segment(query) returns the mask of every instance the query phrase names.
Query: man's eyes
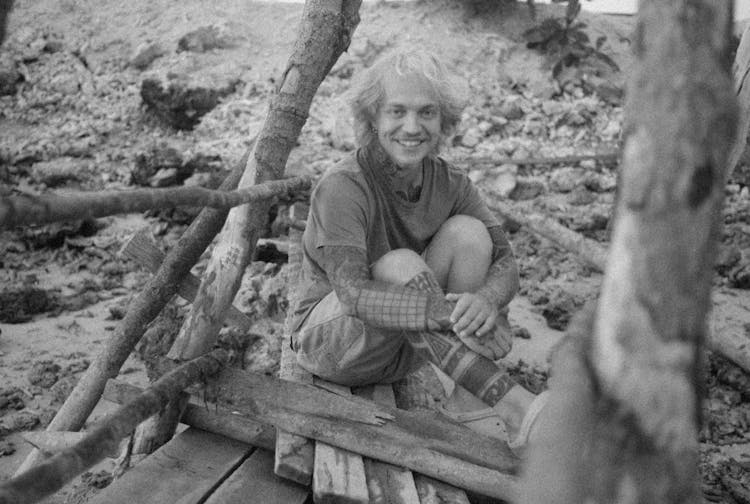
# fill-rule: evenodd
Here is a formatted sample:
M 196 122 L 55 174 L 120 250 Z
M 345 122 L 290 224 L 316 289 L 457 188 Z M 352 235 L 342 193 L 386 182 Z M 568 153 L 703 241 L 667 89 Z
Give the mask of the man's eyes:
M 406 112 L 405 109 L 397 108 L 393 108 L 395 109 L 389 109 L 388 114 L 389 112 L 389 115 L 395 118 L 399 118 L 404 116 Z
M 437 110 L 433 108 L 427 108 L 429 109 L 424 109 L 420 110 L 420 116 L 426 119 L 431 119 L 437 116 Z
M 419 117 L 426 119 L 432 119 L 436 117 L 438 113 L 437 109 L 433 108 L 427 108 L 418 110 Z M 387 110 L 388 115 L 394 118 L 403 118 L 407 113 L 406 109 L 400 108 L 392 108 Z

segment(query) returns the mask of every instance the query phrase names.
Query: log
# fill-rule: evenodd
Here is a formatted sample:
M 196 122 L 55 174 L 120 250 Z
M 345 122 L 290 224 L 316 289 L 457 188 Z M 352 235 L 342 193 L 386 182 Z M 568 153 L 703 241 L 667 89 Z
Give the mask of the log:
M 364 462 L 361 455 L 318 441 L 315 445 L 312 486 L 314 502 L 318 504 L 338 503 L 361 504 L 367 504 L 370 500 L 367 480 L 365 474 Z M 325 388 L 335 394 L 343 396 L 351 396 L 350 388 L 328 382 Z
M 304 485 L 311 485 L 314 465 L 314 444 L 311 440 L 279 430 L 277 436 L 274 463 L 274 471 L 277 475 Z M 291 346 L 292 325 L 294 317 L 292 299 L 290 299 L 288 312 L 285 320 L 284 333 L 282 344 L 279 375 L 281 379 L 309 384 L 313 384 L 313 376 L 297 364 L 296 355 Z M 289 232 L 290 243 L 289 256 L 288 283 L 293 286 L 298 280 L 302 259 L 301 242 L 301 233 L 299 229 L 291 228 Z M 308 211 L 307 205 L 295 204 L 289 209 L 289 221 L 305 219 Z
M 183 392 L 176 397 L 170 399 L 161 411 L 139 424 L 135 432 L 131 454 L 150 454 L 167 442 L 173 437 L 182 416 L 188 403 L 189 395 Z
M 221 208 L 229 208 L 309 188 L 313 180 L 309 177 L 296 177 L 283 180 L 270 181 L 264 184 L 235 191 L 212 190 L 195 186 L 187 186 L 159 189 L 142 189 L 123 191 L 82 192 L 76 193 L 8 196 L 0 200 L 0 229 L 32 224 L 39 224 L 71 220 L 89 219 L 118 214 L 132 213 L 183 206 Z
M 358 13 L 361 0 L 308 0 L 305 5 L 294 48 L 277 90 L 271 101 L 268 114 L 239 184 L 241 188 L 279 178 L 283 173 L 286 161 L 308 116 L 310 105 L 318 87 L 342 52 L 346 50 L 354 30 L 359 21 Z M 238 289 L 244 269 L 249 261 L 263 223 L 258 217 L 266 214 L 267 206 L 259 204 L 250 204 L 233 208 L 230 212 L 219 242 L 214 250 L 193 306 L 168 356 L 174 360 L 188 359 L 209 351 L 215 344 L 224 316 Z
M 747 141 L 748 133 L 750 133 L 750 25 L 747 25 L 744 30 L 737 49 L 733 65 L 733 79 L 735 92 L 738 96 L 739 114 L 737 125 L 737 132 L 728 159 L 728 169 L 730 174 L 735 169 L 745 149 Z
M 42 453 L 46 458 L 60 452 L 73 446 L 79 442 L 89 434 L 86 432 L 57 432 L 35 431 L 21 433 L 21 436 L 24 440 Z M 117 458 L 119 454 L 119 445 L 116 449 L 105 454 L 106 457 L 113 458 Z
M 101 421 L 97 423 L 85 437 L 75 445 L 59 453 L 44 461 L 37 466 L 7 481 L 0 484 L 0 504 L 29 504 L 36 502 L 60 489 L 69 481 L 98 462 L 112 451 L 118 448 L 120 440 L 129 435 L 137 425 L 162 409 L 170 399 L 178 397 L 185 388 L 194 383 L 217 373 L 228 359 L 226 352 L 218 350 L 207 355 L 186 363 L 162 377 L 135 400 L 124 405 Z
M 367 484 L 371 503 L 376 504 L 420 504 L 420 499 L 414 479 L 413 473 L 407 469 L 369 458 L 364 459 Z M 392 385 L 376 385 L 357 392 L 357 395 L 373 400 L 377 403 L 392 407 L 397 407 Z
M 560 502 L 623 503 L 628 502 L 703 503 L 698 470 L 698 432 L 700 428 L 700 349 L 706 339 L 715 254 L 722 221 L 721 209 L 730 151 L 734 138 L 737 106 L 729 69 L 729 45 L 732 22 L 732 3 L 703 0 L 657 0 L 640 3 L 634 47 L 636 63 L 629 83 L 621 181 L 610 253 L 595 313 L 562 369 L 555 369 L 561 383 L 568 379 L 576 390 L 551 389 L 566 401 L 557 403 L 552 398 L 546 427 L 553 427 L 561 417 L 571 421 L 532 449 L 525 502 Z M 567 473 L 554 480 L 543 469 L 543 460 L 567 460 L 580 468 L 578 474 Z M 583 445 L 571 446 L 570 439 L 587 439 Z M 575 361 L 587 363 L 576 370 Z M 580 477 L 588 472 L 596 477 Z
M 234 414 L 222 414 L 208 408 L 203 404 L 189 402 L 180 421 L 185 425 L 224 436 L 251 445 L 269 450 L 273 450 L 275 439 L 275 429 L 272 425 L 260 423 L 243 416 Z M 143 393 L 143 389 L 111 378 L 107 384 L 102 396 L 106 400 L 118 404 L 125 404 L 133 400 Z
M 148 229 L 144 228 L 134 234 L 123 247 L 119 253 L 134 260 L 153 273 L 156 273 L 164 260 L 165 254 L 159 250 L 152 238 Z M 177 293 L 185 300 L 192 302 L 196 296 L 201 280 L 190 272 L 178 286 Z M 252 324 L 252 320 L 233 304 L 228 310 L 226 316 L 226 322 L 245 332 L 249 331 Z
M 115 377 L 152 320 L 156 317 L 175 293 L 177 288 L 219 230 L 229 210 L 219 209 L 204 209 L 188 228 L 175 246 L 167 255 L 159 270 L 148 282 L 131 304 L 125 316 L 92 362 L 47 428 L 46 431 L 75 431 L 81 428 L 97 403 L 108 379 Z M 242 161 L 227 177 L 221 185 L 220 190 L 229 190 L 236 186 L 241 176 L 244 165 Z M 38 457 L 38 451 L 33 450 L 15 472 L 19 474 L 34 465 Z
M 611 164 L 619 161 L 619 152 L 606 152 L 597 154 L 548 157 L 543 157 L 521 158 L 517 159 L 509 157 L 471 156 L 467 156 L 456 160 L 458 164 L 469 164 L 473 165 L 482 164 L 489 164 L 499 166 L 504 164 L 523 165 L 548 165 L 571 164 L 578 164 L 584 161 L 598 161 Z
M 235 369 L 225 369 L 210 385 L 218 395 L 217 406 L 219 411 L 237 412 L 259 422 L 272 424 L 285 431 L 324 442 L 372 458 L 410 469 L 480 494 L 512 501 L 516 495 L 516 478 L 514 474 L 518 467 L 518 460 L 501 440 L 487 437 L 455 424 L 436 412 L 410 412 L 382 406 L 354 397 L 343 397 L 311 386 L 280 380 Z M 382 418 L 392 415 L 392 419 L 381 425 L 361 420 L 374 414 Z

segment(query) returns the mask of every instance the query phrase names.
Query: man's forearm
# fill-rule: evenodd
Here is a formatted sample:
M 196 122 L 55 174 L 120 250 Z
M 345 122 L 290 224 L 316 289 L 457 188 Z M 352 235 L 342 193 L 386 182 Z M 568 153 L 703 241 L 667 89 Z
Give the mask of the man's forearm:
M 476 292 L 482 295 L 490 302 L 499 307 L 507 306 L 519 290 L 519 277 L 517 265 L 510 245 L 501 229 L 493 226 L 489 230 L 493 244 L 493 261 L 489 268 L 484 285 Z

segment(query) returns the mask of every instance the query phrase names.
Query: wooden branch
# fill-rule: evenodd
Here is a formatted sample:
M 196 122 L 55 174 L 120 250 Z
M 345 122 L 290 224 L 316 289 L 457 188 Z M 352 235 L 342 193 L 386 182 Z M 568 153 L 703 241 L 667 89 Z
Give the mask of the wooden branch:
M 739 114 L 735 139 L 728 157 L 728 174 L 734 170 L 738 163 L 745 149 L 747 142 L 748 133 L 750 133 L 750 25 L 747 25 L 744 30 L 737 49 L 733 66 L 733 79 L 735 92 L 738 96 Z
M 311 177 L 297 177 L 289 179 L 270 181 L 264 184 L 235 191 L 212 190 L 195 186 L 187 186 L 159 189 L 141 189 L 126 191 L 83 192 L 71 194 L 53 194 L 9 196 L 0 200 L 0 229 L 22 225 L 47 223 L 68 220 L 94 218 L 118 214 L 131 213 L 182 206 L 222 208 L 228 208 L 310 188 L 312 181 Z
M 210 386 L 218 395 L 218 407 L 220 411 L 237 412 L 262 423 L 270 423 L 288 432 L 322 441 L 328 444 L 412 470 L 481 494 L 512 501 L 516 494 L 516 479 L 513 475 L 518 468 L 518 460 L 501 440 L 487 437 L 451 422 L 437 412 L 410 412 L 386 407 L 356 398 L 339 396 L 314 387 L 276 379 L 235 369 L 225 369 Z M 353 419 L 352 412 L 366 407 L 368 412 L 376 408 L 394 419 L 380 426 Z
M 335 447 L 318 440 L 315 444 L 314 465 L 312 488 L 314 502 L 322 504 L 329 503 L 346 502 L 350 504 L 366 504 L 370 502 L 370 498 L 364 463 L 362 456 L 347 450 Z M 343 396 L 351 396 L 350 388 L 330 383 L 326 383 L 327 389 L 335 394 Z
M 308 116 L 310 105 L 318 87 L 342 52 L 347 49 L 352 34 L 359 21 L 358 12 L 361 0 L 308 0 L 305 5 L 294 48 L 276 94 L 271 101 L 269 112 L 247 165 L 239 186 L 244 187 L 281 177 L 288 157 Z M 175 360 L 191 358 L 209 351 L 215 344 L 223 318 L 239 287 L 242 274 L 252 254 L 262 222 L 257 216 L 266 214 L 264 205 L 252 204 L 234 208 L 229 215 L 220 240 L 214 250 L 195 301 L 187 318 L 168 356 Z
M 175 293 L 183 278 L 189 275 L 190 270 L 221 227 L 228 210 L 204 209 L 188 228 L 175 246 L 167 255 L 159 270 L 148 282 L 131 304 L 125 316 L 77 384 L 46 430 L 51 431 L 74 431 L 80 429 L 97 403 L 108 379 L 115 377 L 150 323 L 158 314 Z M 245 158 L 227 177 L 221 185 L 220 190 L 229 190 L 236 186 L 242 173 Z M 18 474 L 33 466 L 38 457 L 38 451 L 33 449 L 15 473 Z
M 311 485 L 314 466 L 314 444 L 311 440 L 279 430 L 277 436 L 274 460 L 274 474 L 307 486 Z M 314 383 L 312 375 L 297 364 L 295 351 L 291 348 L 292 323 L 295 317 L 291 307 L 286 315 L 282 345 L 279 375 L 281 379 L 310 384 Z M 298 281 L 301 268 L 302 257 L 301 242 L 301 231 L 292 227 L 289 232 L 290 241 L 288 279 L 290 286 Z M 309 207 L 298 203 L 289 208 L 289 217 L 291 221 L 300 220 L 307 217 Z M 290 293 L 289 306 L 293 305 Z
M 603 271 L 606 263 L 607 253 L 606 248 L 595 241 L 577 233 L 560 224 L 554 219 L 538 214 L 514 210 L 510 205 L 503 201 L 501 196 L 492 191 L 486 191 L 490 196 L 485 198 L 490 209 L 504 218 L 518 223 L 536 234 L 549 240 L 565 249 L 576 253 L 583 262 L 599 271 Z
M 549 432 L 556 418 L 568 419 L 554 430 L 560 437 L 545 436 L 529 463 L 533 469 L 542 459 L 571 462 L 555 479 L 530 470 L 528 502 L 588 502 L 597 503 L 656 502 L 668 504 L 703 502 L 698 475 L 698 436 L 700 417 L 700 349 L 706 337 L 717 236 L 720 236 L 722 202 L 727 169 L 727 155 L 732 147 L 737 108 L 728 66 L 733 4 L 708 0 L 656 0 L 641 3 L 633 47 L 636 60 L 629 83 L 621 182 L 611 246 L 597 309 L 566 361 L 551 374 L 574 386 L 571 392 L 553 385 L 549 409 L 540 420 L 539 432 Z
M 170 399 L 159 412 L 138 425 L 135 434 L 132 449 L 132 454 L 150 454 L 167 442 L 173 437 L 181 418 L 183 415 L 189 399 L 189 394 L 183 393 Z
M 57 491 L 73 478 L 92 466 L 118 447 L 120 440 L 129 435 L 139 423 L 161 410 L 170 399 L 178 396 L 185 388 L 218 372 L 228 359 L 226 352 L 218 350 L 210 354 L 184 364 L 162 377 L 135 400 L 123 406 L 95 425 L 85 437 L 74 446 L 55 455 L 31 469 L 6 482 L 0 483 L 0 504 L 31 504 Z
M 21 433 L 21 436 L 24 440 L 35 448 L 41 451 L 45 457 L 51 456 L 75 445 L 89 434 L 86 432 L 57 432 L 35 431 Z M 119 455 L 119 447 L 105 454 L 106 457 L 115 458 Z
M 156 273 L 164 260 L 165 255 L 158 248 L 152 238 L 149 230 L 144 228 L 134 234 L 122 248 L 120 253 L 134 260 L 153 273 Z M 177 293 L 185 300 L 192 302 L 196 296 L 200 283 L 199 278 L 189 272 L 178 286 Z M 235 306 L 231 305 L 226 314 L 226 323 L 232 325 L 245 332 L 249 331 L 253 321 Z
M 585 155 L 579 155 L 552 157 L 528 158 L 515 159 L 510 157 L 494 157 L 486 156 L 482 157 L 474 156 L 467 156 L 454 161 L 459 164 L 474 165 L 489 164 L 499 166 L 504 164 L 523 165 L 547 165 L 570 164 L 577 164 L 583 161 L 593 160 L 608 163 L 617 163 L 619 160 L 619 152 L 606 152 L 597 154 Z
M 276 429 L 272 425 L 260 423 L 241 415 L 219 412 L 202 404 L 189 402 L 182 417 L 180 422 L 192 427 L 224 436 L 238 441 L 273 451 L 276 433 Z M 117 404 L 125 404 L 132 401 L 143 393 L 143 389 L 111 378 L 107 383 L 102 398 Z

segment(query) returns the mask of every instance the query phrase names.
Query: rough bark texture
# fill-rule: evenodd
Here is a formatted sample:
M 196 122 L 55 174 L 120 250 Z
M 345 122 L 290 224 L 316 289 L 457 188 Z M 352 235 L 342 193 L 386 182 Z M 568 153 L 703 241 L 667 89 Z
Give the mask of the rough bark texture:
M 714 258 L 727 165 L 727 154 L 733 142 L 736 108 L 729 71 L 729 41 L 732 17 L 731 3 L 702 0 L 655 0 L 642 3 L 633 43 L 637 63 L 628 90 L 622 179 L 610 255 L 596 312 L 587 323 L 578 323 L 579 338 L 562 352 L 554 369 L 553 400 L 539 426 L 548 434 L 533 451 L 526 477 L 526 502 L 689 503 L 703 501 L 697 475 L 699 412 L 698 372 L 700 348 L 706 337 Z M 553 470 L 554 460 L 566 467 Z
M 244 187 L 282 177 L 288 156 L 308 116 L 310 105 L 318 87 L 342 52 L 347 49 L 353 32 L 359 21 L 358 13 L 361 0 L 308 0 L 305 5 L 294 48 L 280 82 L 278 90 L 271 101 L 269 112 L 249 160 L 239 186 Z M 217 246 L 205 273 L 197 298 L 169 355 L 172 359 L 188 359 L 209 351 L 215 343 L 225 313 L 236 293 L 244 270 L 251 256 L 258 237 L 259 222 L 257 216 L 265 214 L 266 206 L 261 204 L 251 204 L 234 208 L 230 213 Z
M 224 351 L 218 350 L 212 353 L 185 364 L 165 375 L 137 398 L 106 417 L 94 427 L 88 435 L 74 446 L 55 455 L 33 468 L 0 485 L 0 504 L 31 504 L 60 489 L 70 480 L 95 464 L 117 447 L 121 439 L 129 435 L 137 425 L 162 409 L 170 399 L 178 397 L 185 388 L 198 381 L 205 379 L 221 370 L 228 358 Z
M 206 189 L 201 187 L 179 187 L 163 189 L 145 189 L 126 191 L 82 192 L 78 194 L 59 195 L 55 194 L 11 196 L 0 200 L 0 228 L 60 221 L 101 217 L 121 213 L 130 213 L 181 206 L 228 208 L 258 200 L 266 200 L 272 197 L 309 188 L 312 182 L 309 177 L 296 177 L 284 180 L 270 181 L 261 185 L 230 192 Z
M 188 228 L 167 256 L 156 275 L 151 278 L 140 294 L 131 304 L 126 315 L 91 364 L 52 421 L 47 427 L 47 431 L 75 431 L 81 428 L 99 400 L 108 379 L 117 376 L 121 367 L 145 331 L 146 327 L 159 313 L 176 292 L 179 285 L 219 230 L 229 210 L 204 209 Z M 244 165 L 244 161 L 230 173 L 220 187 L 221 190 L 230 190 L 238 184 Z M 38 459 L 38 450 L 32 450 L 17 471 L 17 475 L 32 466 Z

